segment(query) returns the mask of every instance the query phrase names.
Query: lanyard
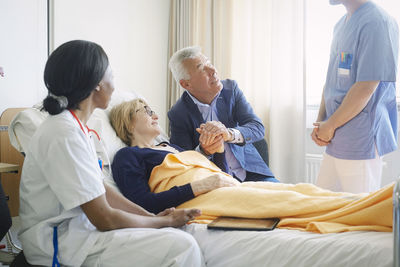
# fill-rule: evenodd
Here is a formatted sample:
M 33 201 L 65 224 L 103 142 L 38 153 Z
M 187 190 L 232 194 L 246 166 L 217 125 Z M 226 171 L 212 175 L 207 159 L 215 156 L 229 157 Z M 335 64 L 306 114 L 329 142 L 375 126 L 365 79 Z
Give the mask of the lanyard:
M 59 262 L 57 258 L 58 250 L 58 235 L 57 226 L 54 226 L 53 229 L 53 245 L 54 249 L 53 258 L 52 267 L 56 267 L 56 266 L 60 267 L 60 266 Z

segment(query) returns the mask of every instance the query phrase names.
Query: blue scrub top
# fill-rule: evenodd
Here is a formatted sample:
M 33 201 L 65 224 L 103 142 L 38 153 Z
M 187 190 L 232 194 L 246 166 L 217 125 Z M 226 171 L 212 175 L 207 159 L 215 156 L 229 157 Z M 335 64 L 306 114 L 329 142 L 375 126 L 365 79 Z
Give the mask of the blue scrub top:
M 324 93 L 327 118 L 331 116 L 341 104 L 348 91 L 356 81 L 380 81 L 379 85 L 366 106 L 358 115 L 344 125 L 336 129 L 334 137 L 325 152 L 337 158 L 358 160 L 375 158 L 375 145 L 380 156 L 393 151 L 397 148 L 397 112 L 395 83 L 397 70 L 399 31 L 396 21 L 383 10 L 371 2 L 367 2 L 356 10 L 346 23 L 346 16 L 341 18 L 334 28 L 334 36 L 331 47 L 330 59 Z

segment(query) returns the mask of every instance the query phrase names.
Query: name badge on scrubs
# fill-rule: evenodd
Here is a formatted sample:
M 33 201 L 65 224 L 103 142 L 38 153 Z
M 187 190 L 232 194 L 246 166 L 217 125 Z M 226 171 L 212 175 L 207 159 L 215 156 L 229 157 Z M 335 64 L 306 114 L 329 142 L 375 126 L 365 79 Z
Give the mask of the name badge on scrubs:
M 339 56 L 340 56 L 340 58 L 338 72 L 339 75 L 347 76 L 351 73 L 350 72 L 352 61 L 353 55 L 349 53 L 341 52 Z

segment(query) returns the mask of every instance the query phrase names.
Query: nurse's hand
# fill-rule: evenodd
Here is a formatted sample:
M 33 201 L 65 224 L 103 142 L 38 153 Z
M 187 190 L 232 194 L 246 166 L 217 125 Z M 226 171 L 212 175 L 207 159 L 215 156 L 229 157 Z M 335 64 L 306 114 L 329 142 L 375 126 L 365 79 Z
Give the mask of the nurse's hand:
M 319 139 L 324 142 L 328 142 L 329 143 L 333 137 L 335 132 L 335 130 L 329 121 L 317 122 L 313 124 L 313 125 L 319 128 L 316 134 L 318 139 Z
M 156 216 L 166 216 L 173 212 L 175 209 L 173 206 L 172 208 L 168 208 L 163 211 L 158 213 Z
M 173 227 L 180 227 L 184 225 L 188 222 L 192 220 L 196 217 L 201 215 L 201 211 L 198 209 L 175 209 L 175 210 L 166 216 L 168 220 L 169 221 L 168 226 Z
M 330 143 L 329 142 L 325 142 L 321 140 L 317 137 L 318 131 L 318 127 L 314 127 L 313 132 L 312 130 L 311 136 L 312 140 L 319 146 L 326 146 Z

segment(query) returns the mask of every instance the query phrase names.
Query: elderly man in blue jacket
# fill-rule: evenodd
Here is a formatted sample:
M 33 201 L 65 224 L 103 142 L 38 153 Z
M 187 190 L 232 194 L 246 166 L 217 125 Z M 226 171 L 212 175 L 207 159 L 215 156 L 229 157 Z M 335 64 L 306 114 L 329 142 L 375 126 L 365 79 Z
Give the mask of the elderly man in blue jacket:
M 171 58 L 169 64 L 172 73 L 175 79 L 185 90 L 181 97 L 168 113 L 170 124 L 171 143 L 175 144 L 187 150 L 194 149 L 205 155 L 224 171 L 230 174 L 240 181 L 265 181 L 278 182 L 252 143 L 262 139 L 264 135 L 264 127 L 260 119 L 254 114 L 253 110 L 234 80 L 220 80 L 215 68 L 201 52 L 200 47 L 187 47 L 176 52 Z

